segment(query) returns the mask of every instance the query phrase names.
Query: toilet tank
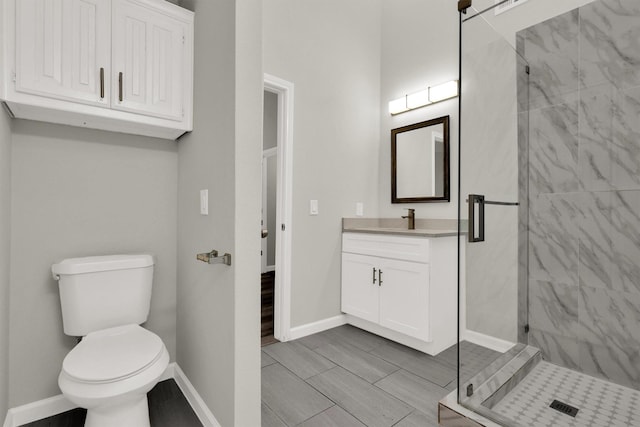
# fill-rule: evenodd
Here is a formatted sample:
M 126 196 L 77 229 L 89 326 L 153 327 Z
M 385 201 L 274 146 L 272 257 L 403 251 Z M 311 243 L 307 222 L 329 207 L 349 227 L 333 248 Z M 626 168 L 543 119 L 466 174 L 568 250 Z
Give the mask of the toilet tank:
M 127 324 L 142 324 L 147 320 L 150 306 L 154 261 L 152 256 L 147 254 L 138 255 L 118 255 L 100 256 L 66 259 L 52 266 L 52 274 L 59 284 L 64 333 L 71 336 L 84 336 L 94 331 Z

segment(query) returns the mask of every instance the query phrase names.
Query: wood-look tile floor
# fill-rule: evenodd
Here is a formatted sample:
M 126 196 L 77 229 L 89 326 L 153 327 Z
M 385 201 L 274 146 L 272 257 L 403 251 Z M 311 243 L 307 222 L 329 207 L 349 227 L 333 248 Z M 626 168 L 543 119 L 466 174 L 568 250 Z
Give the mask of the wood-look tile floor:
M 149 407 L 151 427 L 203 427 L 190 405 L 173 379 L 169 379 L 158 383 L 148 394 Z M 27 424 L 22 427 L 83 427 L 86 415 L 86 409 L 75 409 L 63 413 Z
M 386 427 L 390 426 L 407 427 L 417 426 L 426 427 L 437 426 L 437 402 L 456 387 L 457 350 L 454 346 L 433 357 L 351 326 L 346 325 L 293 341 L 262 347 L 262 427 L 302 426 L 307 427 L 349 427 L 353 426 Z M 500 353 L 464 341 L 461 345 L 463 376 L 475 373 L 493 361 Z

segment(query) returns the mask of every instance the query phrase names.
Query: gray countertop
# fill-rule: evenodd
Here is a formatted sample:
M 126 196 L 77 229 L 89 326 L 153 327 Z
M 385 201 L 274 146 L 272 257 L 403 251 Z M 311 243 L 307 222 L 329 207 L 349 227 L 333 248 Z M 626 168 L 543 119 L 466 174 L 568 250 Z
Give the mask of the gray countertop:
M 369 233 L 378 234 L 385 234 L 406 236 L 429 237 L 442 237 L 455 236 L 459 233 L 457 232 L 458 224 L 457 220 L 445 219 L 422 219 L 416 218 L 415 223 L 415 229 L 411 230 L 407 229 L 407 220 L 400 218 L 343 218 L 343 232 Z

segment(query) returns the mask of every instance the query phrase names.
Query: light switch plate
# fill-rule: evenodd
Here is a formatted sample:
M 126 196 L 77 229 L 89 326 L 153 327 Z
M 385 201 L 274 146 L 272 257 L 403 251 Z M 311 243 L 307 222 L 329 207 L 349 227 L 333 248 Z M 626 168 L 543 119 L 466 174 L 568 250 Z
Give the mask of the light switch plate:
M 364 204 L 361 202 L 357 202 L 356 205 L 356 216 L 362 217 L 363 215 L 364 217 Z
M 208 189 L 202 189 L 204 190 L 200 190 L 200 214 L 203 215 L 208 215 Z
M 318 215 L 318 200 L 310 200 L 310 215 Z

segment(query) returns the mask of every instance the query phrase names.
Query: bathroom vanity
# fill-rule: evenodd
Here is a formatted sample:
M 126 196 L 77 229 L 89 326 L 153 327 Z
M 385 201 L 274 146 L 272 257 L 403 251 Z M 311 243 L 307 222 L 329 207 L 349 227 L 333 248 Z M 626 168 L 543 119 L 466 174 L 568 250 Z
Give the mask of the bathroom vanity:
M 456 343 L 457 335 L 457 225 L 455 220 L 416 220 L 416 230 L 407 230 L 406 221 L 378 219 L 345 219 L 343 221 L 342 248 L 342 297 L 341 308 L 350 324 L 424 352 L 434 355 Z

